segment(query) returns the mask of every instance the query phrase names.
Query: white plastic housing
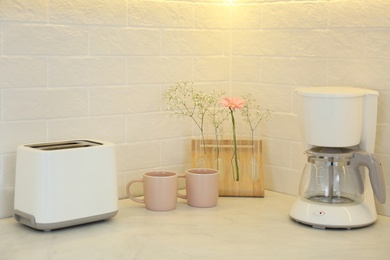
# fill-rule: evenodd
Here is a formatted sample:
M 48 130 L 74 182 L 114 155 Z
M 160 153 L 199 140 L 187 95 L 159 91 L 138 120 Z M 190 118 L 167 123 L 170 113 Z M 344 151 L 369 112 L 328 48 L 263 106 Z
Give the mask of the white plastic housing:
M 19 146 L 17 150 L 16 181 L 15 188 L 15 218 L 20 222 L 37 229 L 48 230 L 70 226 L 109 218 L 115 215 L 118 209 L 115 150 L 114 144 L 109 142 L 95 141 L 87 141 L 98 144 L 90 147 L 66 148 L 66 144 L 74 141 L 57 142 L 64 145 L 63 149 L 39 149 L 24 145 Z
M 358 145 L 361 150 L 371 153 L 375 152 L 374 151 L 376 127 L 377 109 L 378 92 L 366 89 L 347 87 L 306 87 L 295 89 L 297 100 L 297 115 L 304 141 L 308 148 L 315 146 L 330 147 L 350 147 Z

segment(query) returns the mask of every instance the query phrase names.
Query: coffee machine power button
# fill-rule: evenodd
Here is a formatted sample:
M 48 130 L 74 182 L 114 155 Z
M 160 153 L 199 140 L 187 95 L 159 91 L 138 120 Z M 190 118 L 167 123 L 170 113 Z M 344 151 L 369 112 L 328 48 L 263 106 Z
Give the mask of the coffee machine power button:
M 314 215 L 319 216 L 324 216 L 325 214 L 325 212 L 323 211 L 314 211 Z

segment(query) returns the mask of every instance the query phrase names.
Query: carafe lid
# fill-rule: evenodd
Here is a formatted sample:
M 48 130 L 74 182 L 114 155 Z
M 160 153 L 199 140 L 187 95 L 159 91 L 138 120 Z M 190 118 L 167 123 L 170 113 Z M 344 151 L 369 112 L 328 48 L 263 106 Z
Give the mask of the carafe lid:
M 311 149 L 306 151 L 306 155 L 316 157 L 323 158 L 339 158 L 352 157 L 354 151 L 350 149 L 345 148 L 329 147 L 315 147 Z

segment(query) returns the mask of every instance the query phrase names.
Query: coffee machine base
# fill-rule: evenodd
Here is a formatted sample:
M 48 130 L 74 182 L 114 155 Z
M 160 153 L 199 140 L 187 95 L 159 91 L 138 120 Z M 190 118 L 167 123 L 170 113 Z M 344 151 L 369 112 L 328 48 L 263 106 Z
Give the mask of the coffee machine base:
M 289 214 L 291 218 L 297 222 L 317 228 L 322 229 L 330 228 L 333 229 L 347 229 L 358 228 L 370 225 L 376 221 L 377 217 L 375 206 L 365 201 L 359 204 L 337 205 L 331 205 L 323 203 L 313 203 L 312 201 L 308 202 L 301 198 L 299 198 L 292 207 Z

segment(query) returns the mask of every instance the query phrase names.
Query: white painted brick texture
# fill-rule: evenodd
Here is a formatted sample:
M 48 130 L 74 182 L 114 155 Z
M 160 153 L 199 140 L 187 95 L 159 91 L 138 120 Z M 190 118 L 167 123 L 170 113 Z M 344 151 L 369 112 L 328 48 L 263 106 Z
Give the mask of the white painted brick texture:
M 3 93 L 3 105 L 4 121 L 43 119 L 69 117 L 78 117 L 88 115 L 87 93 L 86 89 L 28 89 L 22 90 L 18 89 L 19 90 L 5 90 Z
M 75 86 L 85 86 L 108 85 L 122 85 L 126 84 L 126 58 L 122 56 L 109 57 L 93 56 L 73 56 L 69 57 L 50 57 L 48 62 L 49 86 L 52 87 Z
M 49 19 L 50 23 L 59 24 L 83 24 L 87 25 L 120 26 L 126 26 L 126 0 L 99 0 L 92 3 L 88 1 L 57 0 L 50 0 L 49 10 Z M 133 0 L 129 0 L 129 4 L 133 2 Z
M 4 24 L 3 27 L 3 51 L 4 55 L 83 55 L 88 55 L 88 31 L 86 28 L 71 26 L 38 25 Z
M 32 57 L 34 56 L 26 57 L 0 56 L 0 88 L 4 89 L 5 88 L 33 87 L 43 87 L 47 86 L 47 58 L 43 57 Z

